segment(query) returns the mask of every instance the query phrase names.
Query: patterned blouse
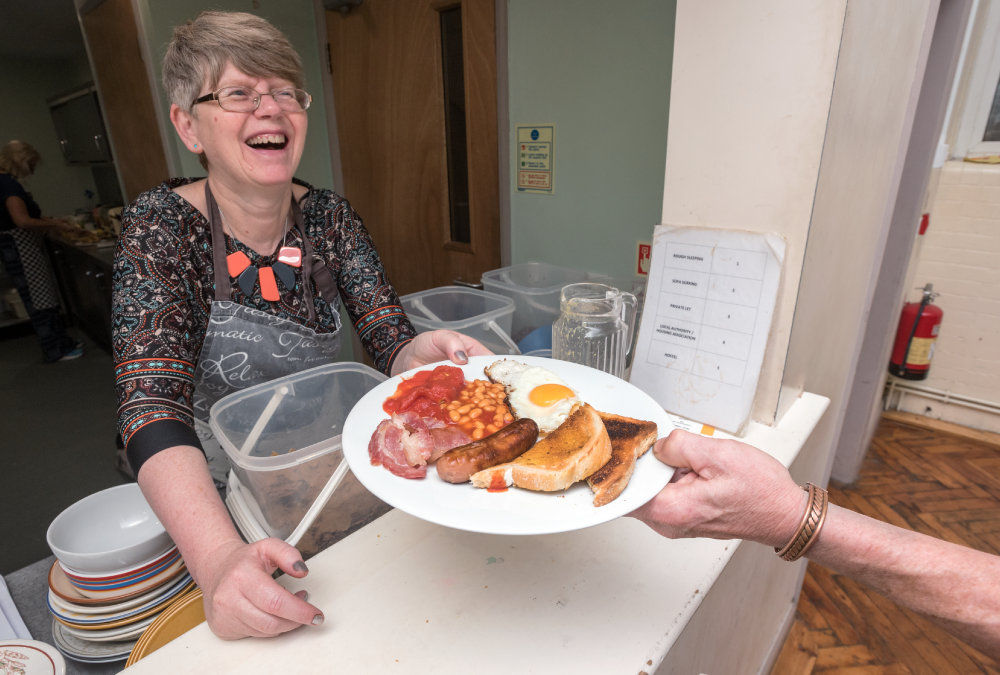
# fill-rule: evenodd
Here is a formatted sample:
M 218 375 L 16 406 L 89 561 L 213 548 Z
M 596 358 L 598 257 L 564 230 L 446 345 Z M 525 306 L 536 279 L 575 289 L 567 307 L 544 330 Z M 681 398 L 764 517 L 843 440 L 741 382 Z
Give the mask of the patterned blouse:
M 196 369 L 214 297 L 213 262 L 210 225 L 202 213 L 171 189 L 199 179 L 172 179 L 142 195 L 125 210 L 114 266 L 113 337 L 119 427 L 131 466 L 137 474 L 141 465 L 158 451 L 178 445 L 201 446 L 193 427 L 192 399 Z M 380 371 L 388 373 L 402 346 L 416 335 L 388 279 L 372 241 L 359 216 L 344 198 L 328 190 L 316 189 L 296 179 L 309 190 L 300 201 L 306 232 L 315 253 L 323 258 L 336 281 L 351 320 L 362 343 Z M 340 324 L 339 298 L 330 303 L 314 291 L 316 321 L 310 321 L 302 292 L 302 267 L 295 268 L 297 290 L 289 290 L 279 283 L 281 298 L 273 303 L 262 299 L 258 283 L 251 296 L 244 294 L 237 283 L 233 283 L 232 301 L 294 321 L 321 333 L 335 332 Z M 226 234 L 226 252 L 243 251 L 255 266 L 272 265 L 277 255 L 262 256 Z M 296 227 L 288 233 L 288 245 L 302 247 Z

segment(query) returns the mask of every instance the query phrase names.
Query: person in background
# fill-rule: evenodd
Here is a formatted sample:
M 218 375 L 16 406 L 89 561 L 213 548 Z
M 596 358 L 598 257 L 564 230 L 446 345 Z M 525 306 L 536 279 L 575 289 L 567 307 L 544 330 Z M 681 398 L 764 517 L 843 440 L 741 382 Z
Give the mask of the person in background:
M 169 117 L 186 149 L 198 156 L 209 177 L 172 179 L 142 194 L 124 212 L 114 268 L 113 338 L 120 430 L 141 491 L 179 548 L 189 571 L 203 591 L 208 626 L 222 638 L 274 636 L 302 625 L 320 625 L 325 617 L 301 592 L 293 596 L 270 576 L 279 568 L 298 579 L 309 573 L 298 549 L 274 537 L 248 545 L 239 536 L 216 488 L 225 486 L 229 460 L 208 425 L 210 407 L 226 394 L 336 360 L 342 337 L 340 301 L 376 367 L 388 376 L 445 359 L 464 365 L 470 356 L 491 353 L 476 340 L 447 330 L 417 334 L 405 314 L 361 218 L 343 197 L 294 178 L 306 143 L 310 96 L 304 89 L 301 59 L 284 34 L 264 19 L 246 13 L 206 12 L 175 29 L 163 65 L 163 85 L 172 103 Z
M 812 485 L 808 491 L 797 486 L 784 466 L 766 453 L 738 441 L 713 439 L 677 430 L 655 444 L 654 455 L 664 463 L 679 468 L 671 482 L 652 500 L 631 514 L 667 538 L 702 537 L 718 539 L 746 539 L 771 546 L 787 561 L 808 554 L 809 559 L 872 588 L 898 604 L 927 616 L 932 622 L 992 658 L 1000 660 L 1000 557 L 899 528 L 828 503 L 825 491 Z
M 0 260 L 7 274 L 12 278 L 39 340 L 45 362 L 69 361 L 83 356 L 82 343 L 67 336 L 59 310 L 59 300 L 44 247 L 42 233 L 76 229 L 72 225 L 50 218 L 42 217 L 40 208 L 18 181 L 33 174 L 41 160 L 39 153 L 28 143 L 12 139 L 0 151 Z

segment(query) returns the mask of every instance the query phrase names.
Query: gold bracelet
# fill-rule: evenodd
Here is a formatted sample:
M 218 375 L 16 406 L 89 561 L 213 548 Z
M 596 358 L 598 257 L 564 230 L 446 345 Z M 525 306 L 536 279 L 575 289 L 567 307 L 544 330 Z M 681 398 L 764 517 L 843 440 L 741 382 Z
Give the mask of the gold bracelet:
M 807 507 L 796 533 L 785 547 L 781 549 L 775 548 L 776 554 L 785 561 L 791 562 L 803 557 L 815 542 L 824 523 L 828 509 L 829 500 L 827 491 L 811 483 L 801 488 L 808 493 Z

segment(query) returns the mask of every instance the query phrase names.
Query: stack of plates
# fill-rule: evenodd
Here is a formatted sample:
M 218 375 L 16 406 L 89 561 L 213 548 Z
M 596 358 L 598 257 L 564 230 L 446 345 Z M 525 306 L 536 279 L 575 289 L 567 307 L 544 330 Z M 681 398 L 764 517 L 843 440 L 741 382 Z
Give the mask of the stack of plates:
M 78 571 L 57 560 L 49 571 L 47 604 L 53 616 L 53 637 L 57 646 L 67 657 L 84 662 L 108 662 L 127 658 L 132 648 L 143 632 L 164 609 L 193 589 L 195 585 L 175 545 L 141 564 L 130 568 L 99 573 Z
M 48 606 L 54 617 L 53 638 L 64 655 L 77 661 L 104 662 L 127 658 L 131 648 L 157 615 L 195 586 L 177 548 L 135 483 L 108 488 L 87 497 L 66 508 L 51 524 L 45 538 L 58 559 L 49 572 Z

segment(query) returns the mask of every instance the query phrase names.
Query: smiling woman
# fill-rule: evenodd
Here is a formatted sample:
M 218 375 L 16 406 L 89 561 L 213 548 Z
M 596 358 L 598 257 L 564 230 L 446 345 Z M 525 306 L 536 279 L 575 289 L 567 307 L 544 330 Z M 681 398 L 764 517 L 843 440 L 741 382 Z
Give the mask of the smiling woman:
M 337 359 L 341 339 L 340 298 L 364 346 L 380 371 L 393 374 L 445 358 L 463 364 L 469 355 L 490 353 L 473 339 L 446 330 L 416 335 L 390 283 L 368 232 L 346 200 L 329 190 L 315 188 L 294 178 L 305 144 L 311 98 L 304 88 L 301 61 L 284 34 L 262 18 L 242 13 L 207 12 L 175 30 L 163 67 L 163 84 L 172 101 L 170 118 L 182 142 L 208 169 L 208 179 L 173 179 L 143 194 L 125 210 L 115 264 L 114 339 L 120 427 L 129 464 L 150 504 L 179 547 L 191 573 L 204 591 L 205 613 L 212 630 L 224 638 L 274 635 L 304 624 L 322 624 L 323 614 L 315 607 L 279 587 L 270 576 L 278 568 L 298 578 L 308 573 L 299 552 L 273 538 L 248 546 L 237 535 L 215 488 L 224 488 L 229 463 L 207 424 L 210 406 L 229 393 Z

